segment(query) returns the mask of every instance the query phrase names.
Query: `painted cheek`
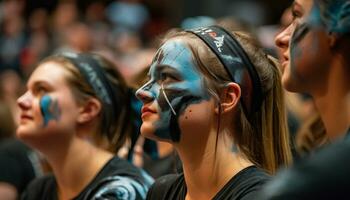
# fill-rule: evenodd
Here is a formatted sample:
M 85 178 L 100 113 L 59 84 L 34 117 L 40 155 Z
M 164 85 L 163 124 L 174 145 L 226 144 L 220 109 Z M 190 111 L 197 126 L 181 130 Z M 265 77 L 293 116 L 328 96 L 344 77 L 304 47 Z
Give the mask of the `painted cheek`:
M 40 100 L 39 105 L 40 103 L 40 108 L 43 119 L 43 126 L 46 127 L 50 121 L 59 121 L 61 114 L 61 108 L 59 107 L 58 100 L 53 98 L 52 97 L 48 95 L 44 95 Z
M 290 47 L 291 68 L 291 74 L 294 78 L 298 76 L 297 68 L 300 68 L 300 64 L 304 63 L 302 61 L 305 56 L 311 52 L 305 52 L 305 47 L 303 44 L 305 44 L 306 40 L 305 39 L 308 34 L 310 30 L 308 25 L 304 23 L 298 26 L 292 36 Z M 306 46 L 306 49 L 310 49 L 310 48 Z
M 199 87 L 198 85 L 192 83 L 188 83 L 176 84 L 172 84 L 163 89 L 158 93 L 160 94 L 157 100 L 159 107 L 161 111 L 160 116 L 160 120 L 155 124 L 157 128 L 155 135 L 161 138 L 166 139 L 170 139 L 174 142 L 179 142 L 181 135 L 181 133 L 178 121 L 179 117 L 183 114 L 189 105 L 195 104 L 199 103 L 204 100 L 209 100 L 209 95 L 203 91 L 203 87 Z M 200 88 L 198 92 L 197 88 Z

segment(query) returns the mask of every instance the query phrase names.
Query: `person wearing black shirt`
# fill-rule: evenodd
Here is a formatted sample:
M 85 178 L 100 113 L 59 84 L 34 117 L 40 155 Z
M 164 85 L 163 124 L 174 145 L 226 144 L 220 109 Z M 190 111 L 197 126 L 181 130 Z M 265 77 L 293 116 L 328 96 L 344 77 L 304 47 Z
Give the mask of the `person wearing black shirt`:
M 77 196 L 71 199 L 77 200 L 110 198 L 111 199 L 145 199 L 148 188 L 152 182 L 152 179 L 146 174 L 133 166 L 127 161 L 114 156 L 101 170 L 85 188 Z M 34 181 L 29 185 L 26 191 L 22 196 L 22 199 L 34 200 L 39 198 L 46 199 L 57 200 L 57 183 L 54 175 L 49 175 Z
M 147 199 L 246 199 L 253 198 L 262 185 L 269 179 L 269 174 L 273 174 L 277 168 L 288 164 L 291 158 L 288 137 L 283 95 L 278 67 L 273 59 L 262 52 L 260 48 L 254 44 L 253 39 L 242 33 L 230 33 L 218 26 L 212 26 L 193 30 L 170 32 L 159 49 L 151 65 L 149 72 L 150 80 L 136 92 L 137 97 L 143 101 L 141 134 L 147 138 L 168 142 L 174 146 L 183 164 L 183 174 L 167 176 L 157 180 L 148 193 Z
M 37 177 L 43 175 L 43 169 L 38 155 L 36 152 L 20 141 L 14 138 L 9 138 L 0 142 L 0 183 L 4 184 L 8 184 L 14 187 L 18 196 L 20 196 L 26 187 L 28 183 Z M 6 198 L 3 195 L 2 198 Z
M 52 168 L 53 174 L 34 181 L 23 194 L 22 199 L 99 199 L 103 198 L 112 199 L 145 199 L 147 190 L 151 184 L 152 180 L 146 173 L 114 155 L 117 150 L 123 145 L 131 129 L 129 91 L 121 76 L 108 61 L 100 56 L 93 54 L 64 53 L 49 57 L 41 62 L 29 78 L 27 85 L 27 91 L 18 100 L 18 104 L 21 110 L 20 121 L 17 131 L 17 136 L 26 143 L 43 154 Z
M 350 162 L 349 158 L 350 150 L 349 130 L 350 124 L 350 60 L 349 56 L 350 48 L 350 0 L 313 0 L 295 0 L 292 9 L 294 16 L 294 22 L 276 37 L 276 43 L 283 51 L 287 59 L 284 63 L 283 84 L 288 91 L 308 93 L 312 96 L 326 129 L 326 133 L 332 143 L 305 159 L 300 161 L 290 168 L 283 171 L 269 183 L 259 196 L 261 200 L 318 199 L 349 199 L 350 181 Z

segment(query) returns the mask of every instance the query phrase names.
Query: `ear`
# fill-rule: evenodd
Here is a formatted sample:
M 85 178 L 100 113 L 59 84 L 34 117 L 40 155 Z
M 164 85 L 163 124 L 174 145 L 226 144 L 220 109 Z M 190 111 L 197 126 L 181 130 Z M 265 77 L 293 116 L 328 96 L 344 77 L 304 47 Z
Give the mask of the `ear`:
M 221 93 L 219 105 L 221 107 L 217 107 L 215 110 L 216 114 L 219 114 L 219 109 L 221 109 L 221 113 L 226 113 L 231 111 L 235 109 L 240 99 L 241 95 L 241 90 L 240 86 L 236 83 L 230 82 L 232 83 L 228 83 L 222 91 Z
M 77 119 L 77 122 L 80 124 L 84 123 L 89 122 L 96 118 L 101 111 L 102 107 L 101 102 L 99 101 L 95 98 L 91 98 L 84 102 L 83 104 L 80 108 L 79 113 L 79 115 Z

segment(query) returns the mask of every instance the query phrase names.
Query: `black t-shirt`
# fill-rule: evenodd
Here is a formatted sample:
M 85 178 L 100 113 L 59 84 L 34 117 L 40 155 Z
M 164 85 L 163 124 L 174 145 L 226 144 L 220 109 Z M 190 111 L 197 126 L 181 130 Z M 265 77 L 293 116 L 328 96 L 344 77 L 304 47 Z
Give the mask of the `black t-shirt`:
M 5 182 L 14 186 L 15 186 L 19 194 L 21 194 L 29 182 L 37 176 L 41 175 L 42 173 L 39 160 L 37 156 L 34 151 L 18 140 L 14 139 L 8 139 L 0 142 L 0 182 Z
M 74 198 L 74 200 L 97 200 L 101 199 L 116 200 L 140 200 L 145 199 L 148 190 L 153 181 L 153 179 L 143 171 L 128 162 L 117 157 L 114 157 L 109 161 L 81 193 Z M 20 199 L 27 200 L 32 200 L 45 199 L 54 200 L 58 199 L 57 194 L 57 184 L 54 175 L 49 175 L 33 181 L 28 187 Z
M 262 187 L 270 178 L 268 174 L 262 170 L 254 166 L 246 168 L 242 170 L 234 176 L 231 179 L 216 195 L 213 199 L 216 200 L 247 200 L 256 199 L 255 196 Z M 147 199 L 152 200 L 184 200 L 187 192 L 187 190 L 183 173 L 178 175 L 169 175 L 159 178 L 150 189 L 147 196 Z
M 320 150 L 307 158 L 296 163 L 290 168 L 280 172 L 276 177 L 263 188 L 258 200 L 311 200 L 315 199 L 320 200 L 334 200 L 332 199 L 341 200 L 350 199 L 350 129 L 344 139 L 345 140 L 338 141 Z
M 174 151 L 168 155 L 154 159 L 150 158 L 152 157 L 144 153 L 143 158 L 144 163 L 143 165 L 143 169 L 151 175 L 154 179 L 161 177 L 165 175 L 171 174 L 178 173 L 182 172 L 182 164 L 180 159 L 178 155 Z

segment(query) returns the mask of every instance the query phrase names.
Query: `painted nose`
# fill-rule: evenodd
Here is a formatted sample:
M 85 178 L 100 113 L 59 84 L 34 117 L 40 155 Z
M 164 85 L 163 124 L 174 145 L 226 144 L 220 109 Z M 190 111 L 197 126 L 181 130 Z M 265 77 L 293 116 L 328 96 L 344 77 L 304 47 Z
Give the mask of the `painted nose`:
M 151 92 L 144 90 L 141 88 L 140 89 L 136 91 L 136 97 L 144 103 L 144 104 L 150 102 L 154 100 L 154 98 Z
M 21 108 L 19 109 L 26 110 L 30 109 L 31 105 L 31 96 L 28 91 L 27 92 L 17 99 L 17 105 Z

